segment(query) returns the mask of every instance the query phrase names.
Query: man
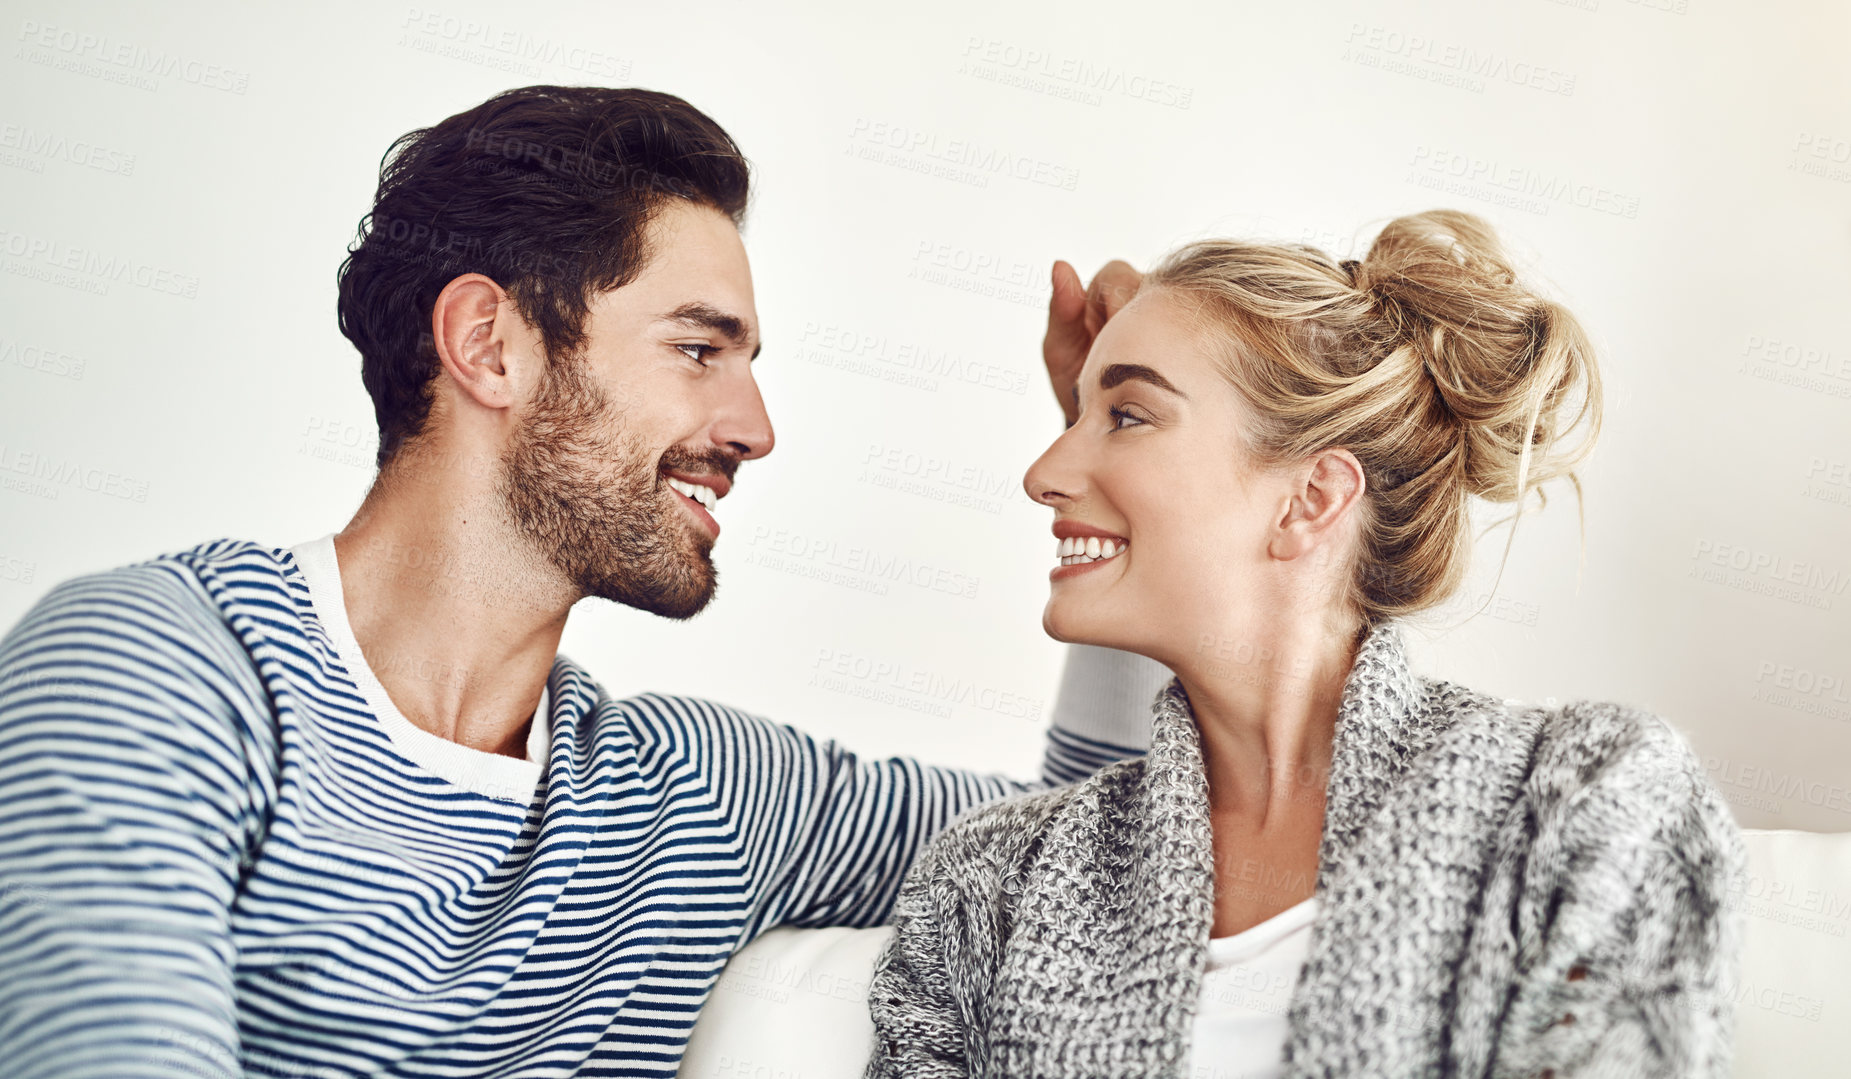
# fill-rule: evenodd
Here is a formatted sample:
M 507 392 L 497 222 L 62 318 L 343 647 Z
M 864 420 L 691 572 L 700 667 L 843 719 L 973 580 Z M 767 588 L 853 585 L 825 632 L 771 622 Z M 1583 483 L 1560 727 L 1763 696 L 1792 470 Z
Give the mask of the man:
M 774 436 L 751 371 L 759 346 L 750 274 L 737 228 L 748 198 L 747 163 L 722 129 L 678 97 L 636 90 L 529 86 L 402 138 L 383 165 L 375 205 L 340 275 L 340 325 L 358 350 L 380 430 L 379 477 L 345 529 L 283 550 L 228 538 L 59 584 L 0 643 L 0 1057 L 7 1075 L 672 1075 L 701 1004 L 733 951 L 774 925 L 872 925 L 883 921 L 916 850 L 959 811 L 984 800 L 1080 776 L 1142 744 L 1149 690 L 1082 661 L 1068 675 L 1121 693 L 1110 724 L 1053 729 L 1041 785 L 893 760 L 862 761 L 839 746 L 709 701 L 649 694 L 615 701 L 557 647 L 573 603 L 592 595 L 681 620 L 713 597 L 716 512 L 743 462 L 771 452 Z M 1045 352 L 1058 395 L 1117 299 L 1099 278 L 1090 297 L 1059 263 Z

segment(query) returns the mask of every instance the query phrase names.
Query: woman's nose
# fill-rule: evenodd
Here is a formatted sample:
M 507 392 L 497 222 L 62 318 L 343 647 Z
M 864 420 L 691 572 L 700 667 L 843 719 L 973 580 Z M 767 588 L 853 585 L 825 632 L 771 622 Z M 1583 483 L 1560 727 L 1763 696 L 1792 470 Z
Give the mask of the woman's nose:
M 1033 462 L 1025 474 L 1023 484 L 1025 490 L 1032 500 L 1043 505 L 1055 506 L 1070 498 L 1077 485 L 1068 441 L 1073 428 L 1056 438 L 1046 451 Z

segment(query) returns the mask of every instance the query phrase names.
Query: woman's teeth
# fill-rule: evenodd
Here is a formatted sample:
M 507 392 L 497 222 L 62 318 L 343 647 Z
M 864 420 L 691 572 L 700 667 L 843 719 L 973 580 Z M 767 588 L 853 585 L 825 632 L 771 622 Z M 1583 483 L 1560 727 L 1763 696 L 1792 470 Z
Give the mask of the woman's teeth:
M 1059 544 L 1057 556 L 1062 566 L 1109 559 L 1128 548 L 1128 542 L 1094 537 L 1071 537 L 1062 539 Z
M 704 485 L 694 484 L 671 477 L 665 477 L 667 485 L 676 491 L 699 503 L 710 512 L 715 508 L 717 497 L 713 489 Z

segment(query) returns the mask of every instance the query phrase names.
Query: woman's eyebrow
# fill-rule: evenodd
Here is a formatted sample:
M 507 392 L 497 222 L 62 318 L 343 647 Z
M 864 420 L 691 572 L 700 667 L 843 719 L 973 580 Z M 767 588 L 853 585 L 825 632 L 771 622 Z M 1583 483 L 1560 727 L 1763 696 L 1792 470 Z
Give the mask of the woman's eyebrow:
M 1121 383 L 1134 380 L 1146 382 L 1186 400 L 1187 396 L 1155 370 L 1142 364 L 1115 363 L 1105 368 L 1100 374 L 1099 385 L 1101 389 L 1109 389 Z

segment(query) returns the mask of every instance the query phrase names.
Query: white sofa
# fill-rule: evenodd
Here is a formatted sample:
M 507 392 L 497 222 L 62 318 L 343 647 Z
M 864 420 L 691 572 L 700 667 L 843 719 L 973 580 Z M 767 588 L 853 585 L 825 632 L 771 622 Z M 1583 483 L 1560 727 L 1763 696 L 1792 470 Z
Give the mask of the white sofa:
M 1737 1007 L 1736 1078 L 1741 1079 L 1798 1079 L 1851 1074 L 1851 832 L 1829 834 L 1782 830 L 1746 830 L 1751 872 L 1739 900 L 1746 912 L 1747 938 Z M 770 932 L 734 956 L 698 1020 L 679 1075 L 695 1079 L 860 1079 L 871 1049 L 872 1031 L 865 1004 L 869 974 L 890 930 L 786 929 Z

